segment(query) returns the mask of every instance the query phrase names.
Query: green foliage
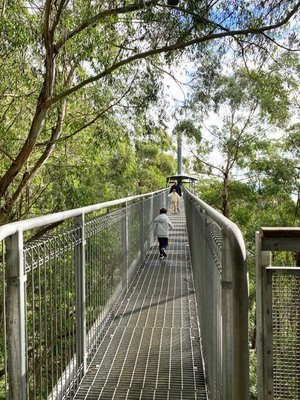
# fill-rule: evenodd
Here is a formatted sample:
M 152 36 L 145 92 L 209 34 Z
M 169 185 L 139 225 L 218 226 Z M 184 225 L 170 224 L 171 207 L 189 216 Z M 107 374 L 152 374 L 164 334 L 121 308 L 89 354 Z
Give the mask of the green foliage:
M 285 52 L 274 64 L 266 63 L 265 68 L 236 71 L 235 75 L 222 76 L 220 72 L 223 65 L 223 55 L 237 53 L 234 42 L 245 57 L 256 44 L 257 53 L 263 60 L 274 48 L 274 44 L 260 28 L 270 25 L 274 36 L 282 32 L 281 23 L 289 11 L 290 18 L 299 6 L 296 0 L 286 2 L 229 0 L 210 3 L 188 0 L 175 9 L 159 2 L 121 1 L 104 1 L 48 2 L 48 9 L 43 1 L 10 0 L 1 3 L 0 40 L 0 151 L 1 155 L 0 172 L 0 224 L 28 217 L 54 212 L 157 189 L 165 185 L 165 176 L 173 174 L 176 166 L 172 153 L 175 144 L 167 134 L 163 123 L 165 107 L 161 98 L 162 72 L 167 64 L 179 63 L 183 55 L 191 58 L 196 65 L 193 81 L 196 92 L 187 99 L 197 118 L 196 122 L 186 119 L 178 124 L 174 134 L 183 133 L 196 150 L 195 170 L 210 176 L 199 184 L 204 200 L 222 211 L 224 204 L 224 183 L 218 178 L 226 176 L 231 218 L 241 225 L 248 242 L 252 243 L 254 230 L 261 225 L 296 225 L 300 218 L 292 196 L 299 195 L 299 172 L 296 161 L 299 157 L 299 125 L 291 126 L 286 140 L 273 146 L 262 139 L 266 121 L 282 126 L 287 123 L 292 102 L 295 111 L 297 95 L 292 100 L 291 93 L 299 90 L 299 59 Z M 208 109 L 226 109 L 231 109 L 231 115 L 224 117 L 223 124 L 212 128 L 213 141 L 207 142 L 201 122 Z M 209 164 L 207 155 L 217 148 L 224 156 L 221 166 Z M 259 110 L 251 122 L 251 130 L 245 133 L 245 114 L 250 108 Z M 248 180 L 242 183 L 234 177 L 234 167 L 246 172 Z M 294 35 L 292 24 L 286 35 Z
M 289 119 L 289 100 L 288 95 L 289 93 L 285 85 L 285 82 L 279 74 L 272 71 L 260 71 L 256 70 L 251 72 L 251 80 L 252 86 L 250 92 L 251 96 L 257 99 L 259 103 L 262 116 L 268 117 L 270 122 L 279 125 L 284 126 Z
M 175 127 L 173 133 L 174 136 L 177 137 L 180 135 L 183 135 L 188 138 L 191 142 L 193 141 L 198 144 L 200 143 L 202 139 L 202 135 L 200 127 L 195 126 L 194 122 L 191 120 L 181 120 Z
M 136 192 L 141 193 L 154 190 L 158 187 L 165 187 L 166 176 L 171 175 L 174 171 L 176 167 L 176 163 L 172 155 L 166 153 L 173 148 L 170 138 L 166 134 L 166 133 L 160 130 L 153 129 L 151 134 L 148 134 L 148 139 L 140 140 L 135 141 L 136 166 L 133 177 L 134 187 Z
M 28 215 L 33 206 L 30 202 L 24 208 L 24 198 L 28 198 L 28 193 L 37 193 L 35 201 L 39 196 L 39 185 L 45 181 L 43 166 L 49 163 L 54 154 L 57 160 L 61 157 L 60 141 L 72 141 L 75 137 L 84 142 L 90 135 L 89 129 L 100 132 L 104 140 L 110 144 L 118 140 L 115 131 L 116 125 L 122 125 L 122 130 L 131 131 L 140 115 L 148 112 L 150 105 L 158 101 L 161 84 L 160 77 L 166 63 L 179 62 L 183 52 L 203 66 L 198 71 L 204 82 L 199 98 L 205 99 L 204 93 L 220 68 L 222 56 L 232 47 L 232 38 L 239 40 L 246 35 L 253 45 L 273 47 L 273 43 L 265 34 L 265 29 L 280 32 L 283 22 L 287 22 L 297 11 L 297 2 L 293 1 L 286 5 L 274 5 L 272 0 L 253 5 L 237 0 L 207 4 L 201 2 L 187 1 L 175 8 L 157 2 L 123 1 L 85 2 L 80 0 L 73 3 L 65 2 L 29 2 L 12 0 L 3 2 L 1 6 L 0 94 L 2 110 L 0 132 L 2 140 L 0 150 L 5 159 L 0 167 L 1 221 L 6 222 Z M 267 76 L 259 76 L 259 83 L 263 82 L 267 87 L 280 88 L 280 83 L 271 85 Z M 202 131 L 198 129 L 187 134 L 198 142 L 202 141 Z M 74 181 L 76 187 L 80 186 L 73 171 L 66 185 L 67 193 L 69 183 Z M 163 107 L 160 108 L 158 120 L 163 118 Z M 291 25 L 289 35 L 295 34 Z M 279 94 L 284 100 L 284 90 Z M 283 15 L 290 13 L 285 21 Z M 72 198 L 76 195 L 71 191 Z M 267 109 L 273 106 L 269 103 Z

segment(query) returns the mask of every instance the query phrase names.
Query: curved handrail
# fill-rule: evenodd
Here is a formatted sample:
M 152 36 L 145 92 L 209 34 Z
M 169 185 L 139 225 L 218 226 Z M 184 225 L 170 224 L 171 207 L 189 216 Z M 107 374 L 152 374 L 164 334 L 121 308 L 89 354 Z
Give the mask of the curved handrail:
M 201 207 L 220 227 L 228 232 L 231 232 L 236 241 L 236 245 L 240 250 L 244 260 L 246 260 L 246 250 L 243 237 L 241 232 L 237 225 L 230 220 L 226 217 L 193 194 L 189 190 L 185 188 L 185 190 L 194 201 L 198 203 Z
M 162 189 L 160 190 L 140 195 L 137 195 L 115 200 L 74 209 L 56 213 L 46 215 L 25 220 L 18 221 L 10 223 L 0 226 L 0 242 L 7 237 L 16 233 L 19 231 L 25 231 L 58 222 L 61 222 L 71 218 L 77 217 L 81 215 L 122 204 L 127 203 L 134 200 L 151 196 L 162 192 L 167 189 Z

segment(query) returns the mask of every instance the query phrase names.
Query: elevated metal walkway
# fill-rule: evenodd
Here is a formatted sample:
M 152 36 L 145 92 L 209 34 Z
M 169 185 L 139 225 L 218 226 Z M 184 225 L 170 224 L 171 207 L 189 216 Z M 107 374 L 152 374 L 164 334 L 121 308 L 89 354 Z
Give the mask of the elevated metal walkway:
M 248 304 L 246 255 L 243 239 L 238 227 L 189 191 L 184 189 L 184 210 L 176 214 L 168 213 L 176 226 L 170 237 L 167 260 L 158 260 L 158 246 L 153 239 L 153 221 L 160 209 L 168 204 L 168 188 L 158 191 L 17 222 L 0 227 L 1 254 L 0 269 L 4 284 L 0 286 L 4 326 L 0 340 L 3 356 L 0 360 L 0 399 L 20 400 L 119 399 L 171 399 L 247 400 L 249 368 L 248 355 Z M 198 326 L 198 318 L 201 331 L 201 341 Z
M 111 323 L 106 331 L 99 348 L 74 398 L 78 399 L 171 399 L 207 399 L 202 357 L 200 346 L 200 337 L 196 307 L 196 303 L 184 211 L 169 215 L 175 227 L 170 236 L 168 254 L 166 260 L 159 260 L 157 243 L 151 247 L 142 265 L 137 272 L 126 294 L 120 303 L 114 307 Z
M 188 190 L 184 188 L 184 212 L 169 214 L 175 225 L 166 260 L 159 260 L 157 244 L 153 240 L 153 221 L 162 206 L 167 207 L 169 189 L 98 204 L 0 226 L 0 316 L 3 328 L 0 332 L 0 400 L 140 399 L 170 399 L 249 400 L 248 299 L 248 278 L 244 240 L 238 227 Z M 299 400 L 299 379 L 299 348 L 300 228 L 263 228 L 256 234 L 257 298 L 257 376 L 258 398 Z

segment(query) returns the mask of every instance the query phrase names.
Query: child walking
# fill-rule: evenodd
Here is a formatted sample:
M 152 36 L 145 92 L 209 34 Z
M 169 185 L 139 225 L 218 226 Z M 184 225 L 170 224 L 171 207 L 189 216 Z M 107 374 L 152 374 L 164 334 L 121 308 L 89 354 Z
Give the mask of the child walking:
M 179 202 L 178 204 L 180 197 L 178 193 L 177 194 L 175 187 L 170 194 L 168 196 L 170 197 L 171 201 L 171 207 L 172 211 L 176 213 L 178 209 L 179 212 Z
M 160 211 L 160 215 L 157 216 L 154 220 L 154 236 L 157 236 L 159 244 L 159 258 L 162 259 L 167 256 L 166 251 L 167 246 L 168 248 L 168 243 L 169 229 L 173 229 L 174 227 L 172 223 L 166 215 L 167 211 L 165 208 L 161 208 Z

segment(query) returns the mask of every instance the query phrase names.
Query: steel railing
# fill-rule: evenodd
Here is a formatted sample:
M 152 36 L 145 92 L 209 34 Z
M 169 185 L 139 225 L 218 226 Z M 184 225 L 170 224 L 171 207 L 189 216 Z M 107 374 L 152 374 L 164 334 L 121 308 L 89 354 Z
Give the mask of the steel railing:
M 279 400 L 300 400 L 300 268 L 294 257 L 300 253 L 300 228 L 262 228 L 256 234 L 256 257 L 257 313 L 257 350 L 258 400 L 270 399 Z M 285 265 L 276 266 L 272 265 L 277 257 Z
M 237 226 L 218 212 L 187 190 L 184 190 L 187 225 L 198 308 L 200 327 L 204 360 L 209 396 L 209 400 L 244 400 L 249 398 L 249 363 L 248 340 L 248 283 L 245 248 L 242 236 Z
M 141 263 L 153 239 L 151 224 L 154 218 L 159 212 L 159 208 L 167 204 L 167 190 L 160 191 L 113 201 L 5 225 L 0 228 L 0 240 L 1 252 L 0 269 L 3 280 L 0 287 L 1 303 L 1 321 L 4 328 L 0 339 L 1 357 L 0 399 L 8 398 L 12 400 L 72 398 L 72 394 L 85 372 L 105 331 L 105 326 L 117 300 L 126 290 L 131 277 Z M 52 224 L 62 224 L 55 231 L 33 240 L 27 240 L 28 236 L 33 235 L 37 229 Z

